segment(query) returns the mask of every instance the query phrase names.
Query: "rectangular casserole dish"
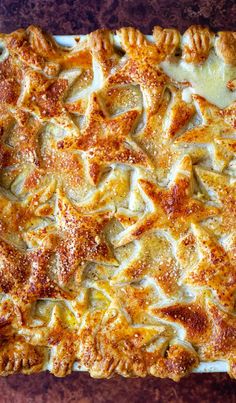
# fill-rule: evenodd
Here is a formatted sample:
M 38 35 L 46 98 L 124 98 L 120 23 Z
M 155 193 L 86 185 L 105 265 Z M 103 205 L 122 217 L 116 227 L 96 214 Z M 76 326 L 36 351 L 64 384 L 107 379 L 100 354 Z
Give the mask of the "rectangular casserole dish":
M 101 166 L 97 166 L 97 159 L 93 165 L 85 165 L 85 169 L 91 169 L 86 173 L 90 175 L 93 187 L 95 185 L 98 189 L 102 189 L 100 181 L 105 183 L 111 173 L 110 170 L 126 170 L 121 164 L 128 165 L 128 168 L 133 164 L 137 169 L 137 172 L 133 175 L 135 186 L 137 185 L 137 179 L 142 189 L 139 188 L 132 195 L 128 207 L 130 207 L 132 213 L 127 211 L 127 206 L 124 204 L 117 208 L 116 204 L 114 208 L 116 218 L 119 222 L 119 229 L 123 226 L 122 238 L 115 230 L 109 228 L 109 244 L 113 245 L 113 239 L 118 248 L 125 248 L 127 244 L 132 242 L 139 247 L 141 229 L 146 234 L 147 229 L 143 230 L 142 226 L 137 227 L 136 215 L 138 214 L 138 219 L 144 220 L 140 212 L 143 208 L 146 214 L 150 214 L 149 226 L 152 218 L 151 213 L 155 205 L 154 188 L 149 188 L 150 184 L 155 181 L 153 174 L 147 174 L 144 172 L 147 169 L 153 169 L 152 161 L 149 166 L 149 162 L 145 161 L 143 155 L 139 156 L 140 148 L 145 149 L 151 160 L 156 157 L 155 152 L 159 153 L 158 149 L 152 154 L 142 137 L 134 137 L 145 129 L 145 126 L 149 120 L 152 121 L 153 117 L 162 113 L 160 101 L 158 105 L 155 105 L 156 100 L 164 100 L 163 88 L 159 91 L 155 84 L 159 76 L 152 77 L 152 74 L 156 74 L 150 69 L 150 71 L 145 70 L 146 65 L 156 65 L 155 59 L 157 57 L 152 47 L 156 44 L 159 52 L 160 52 L 160 61 L 158 63 L 162 72 L 171 78 L 171 83 L 167 84 L 170 98 L 168 98 L 169 106 L 166 107 L 165 117 L 162 116 L 161 123 L 169 137 L 175 139 L 178 147 L 183 147 L 182 152 L 175 156 L 172 170 L 166 174 L 170 166 L 167 164 L 167 170 L 165 162 L 162 161 L 163 170 L 157 174 L 158 182 L 161 188 L 168 188 L 173 179 L 178 186 L 178 180 L 182 183 L 188 175 L 193 175 L 188 172 L 192 172 L 192 166 L 194 167 L 194 175 L 195 175 L 195 168 L 199 169 L 198 183 L 195 176 L 194 179 L 191 178 L 191 183 L 186 191 L 188 194 L 190 187 L 194 194 L 193 199 L 198 201 L 189 207 L 187 213 L 185 210 L 181 210 L 182 207 L 179 207 L 184 199 L 185 193 L 180 193 L 180 196 L 177 195 L 179 205 L 176 208 L 175 201 L 172 200 L 174 197 L 172 193 L 171 200 L 168 197 L 165 205 L 161 204 L 164 214 L 168 214 L 168 220 L 177 220 L 175 209 L 179 211 L 184 218 L 176 228 L 179 235 L 182 227 L 185 228 L 184 220 L 187 222 L 195 208 L 197 212 L 190 221 L 190 226 L 198 241 L 194 243 L 193 250 L 199 247 L 200 244 L 204 250 L 205 244 L 208 248 L 216 249 L 215 243 L 216 239 L 212 240 L 211 234 L 217 237 L 217 241 L 220 245 L 217 257 L 214 262 L 217 271 L 218 260 L 224 259 L 218 256 L 220 252 L 231 268 L 230 277 L 226 280 L 227 274 L 220 273 L 219 277 L 212 279 L 212 271 L 210 269 L 206 278 L 201 274 L 201 281 L 191 274 L 186 284 L 184 279 L 183 291 L 185 300 L 184 305 L 191 311 L 193 309 L 193 316 L 188 317 L 186 311 L 181 311 L 180 315 L 177 309 L 181 304 L 175 294 L 177 291 L 171 292 L 166 288 L 165 282 L 168 283 L 169 271 L 166 278 L 160 280 L 155 279 L 155 287 L 157 287 L 157 292 L 161 294 L 161 302 L 154 304 L 155 315 L 159 317 L 158 331 L 163 332 L 159 328 L 162 323 L 165 326 L 171 323 L 173 327 L 181 325 L 185 330 L 177 330 L 173 339 L 181 339 L 180 345 L 183 345 L 183 349 L 192 350 L 189 344 L 192 337 L 194 346 L 196 345 L 201 347 L 195 347 L 197 351 L 202 349 L 201 341 L 201 332 L 204 333 L 205 329 L 213 320 L 214 317 L 216 322 L 219 318 L 218 310 L 217 313 L 212 306 L 219 308 L 222 315 L 232 315 L 232 299 L 233 290 L 227 298 L 225 296 L 226 291 L 224 287 L 233 289 L 235 285 L 235 265 L 233 229 L 234 226 L 233 218 L 232 222 L 230 221 L 232 228 L 218 226 L 218 221 L 222 221 L 222 218 L 214 220 L 214 217 L 218 215 L 220 207 L 219 200 L 216 200 L 214 195 L 215 188 L 212 189 L 209 178 L 216 181 L 224 181 L 217 184 L 218 188 L 225 184 L 225 177 L 223 175 L 229 176 L 234 186 L 235 181 L 235 160 L 233 154 L 236 145 L 234 144 L 235 132 L 232 132 L 232 121 L 235 119 L 235 109 L 232 111 L 232 106 L 235 100 L 235 61 L 232 61 L 232 55 L 227 51 L 227 40 L 231 43 L 231 37 L 225 41 L 221 40 L 221 36 L 215 38 L 213 34 L 200 27 L 191 27 L 176 46 L 174 50 L 171 48 L 171 40 L 178 34 L 169 32 L 173 30 L 166 30 L 164 44 L 160 45 L 158 49 L 158 42 L 161 36 L 158 28 L 154 36 L 143 36 L 131 28 L 127 35 L 127 31 L 115 36 L 105 31 L 98 31 L 94 36 L 80 36 L 79 42 L 77 36 L 54 36 L 56 43 L 68 49 L 78 46 L 82 53 L 82 58 L 84 58 L 81 69 L 86 72 L 88 61 L 86 51 L 87 42 L 90 41 L 90 46 L 94 49 L 92 54 L 93 69 L 98 71 L 94 73 L 92 84 L 88 88 L 81 87 L 81 83 L 77 84 L 78 77 L 75 77 L 75 73 L 78 75 L 77 60 L 70 59 L 71 67 L 62 62 L 63 67 L 59 73 L 54 71 L 56 70 L 57 58 L 54 55 L 45 58 L 43 49 L 38 54 L 47 60 L 47 70 L 44 69 L 44 74 L 51 80 L 54 86 L 55 74 L 61 81 L 59 87 L 54 90 L 54 87 L 49 95 L 46 92 L 41 96 L 45 104 L 37 104 L 37 107 L 33 110 L 31 104 L 36 102 L 33 94 L 32 98 L 30 85 L 33 83 L 35 71 L 40 70 L 41 67 L 36 66 L 37 63 L 32 59 L 29 63 L 24 58 L 24 50 L 21 53 L 19 51 L 21 49 L 20 41 L 17 43 L 17 39 L 13 38 L 12 42 L 6 42 L 10 44 L 10 52 L 28 65 L 23 80 L 23 89 L 19 100 L 13 110 L 23 127 L 25 124 L 22 112 L 31 113 L 35 119 L 38 117 L 41 122 L 43 122 L 44 130 L 47 126 L 45 138 L 55 135 L 55 137 L 58 141 L 57 146 L 63 153 L 62 159 L 66 158 L 66 152 L 81 150 L 83 163 L 87 157 L 87 153 L 94 153 L 95 145 L 90 146 L 89 152 L 85 145 L 80 146 L 78 141 L 73 139 L 79 134 L 76 133 L 76 127 L 83 131 L 83 114 L 87 114 L 87 122 L 90 122 L 92 129 L 89 136 L 96 132 L 96 126 L 92 123 L 97 121 L 97 113 L 102 119 L 107 119 L 108 114 L 112 118 L 126 113 L 126 109 L 140 109 L 139 99 L 134 107 L 136 97 L 138 99 L 141 93 L 144 111 L 139 122 L 135 122 L 135 129 L 133 130 L 133 138 L 138 138 L 138 148 L 133 144 L 133 139 L 128 140 L 129 148 L 134 147 L 136 153 L 129 155 L 128 160 L 122 160 L 123 154 L 120 161 L 116 155 L 116 159 L 111 159 L 110 165 L 106 161 L 105 168 L 101 174 Z M 145 370 L 139 369 L 124 370 L 123 366 L 127 364 L 123 363 L 119 368 L 119 356 L 114 367 L 110 359 L 109 363 L 106 362 L 103 369 L 100 368 L 100 359 L 93 358 L 89 365 L 84 365 L 87 362 L 82 360 L 78 364 L 76 358 L 77 354 L 69 344 L 68 333 L 65 332 L 65 339 L 58 339 L 53 332 L 53 336 L 49 336 L 54 339 L 49 348 L 48 346 L 48 339 L 45 335 L 45 326 L 43 326 L 43 317 L 45 313 L 45 307 L 41 308 L 40 304 L 49 301 L 49 306 L 54 298 L 60 301 L 66 300 L 65 306 L 72 312 L 77 305 L 84 304 L 84 300 L 81 303 L 79 295 L 73 301 L 67 300 L 67 292 L 70 292 L 70 278 L 67 283 L 67 265 L 72 265 L 72 260 L 67 260 L 70 250 L 76 246 L 69 244 L 69 250 L 66 245 L 63 243 L 60 246 L 60 258 L 64 265 L 59 277 L 52 271 L 50 279 L 53 278 L 54 281 L 56 277 L 57 281 L 63 291 L 58 291 L 57 286 L 49 284 L 49 288 L 46 288 L 46 292 L 43 285 L 43 292 L 38 285 L 30 283 L 31 288 L 24 291 L 28 295 L 33 295 L 37 287 L 37 300 L 24 312 L 21 327 L 17 332 L 29 345 L 35 346 L 34 355 L 36 356 L 28 359 L 34 361 L 35 358 L 34 372 L 39 370 L 49 370 L 58 376 L 64 376 L 73 369 L 74 371 L 86 371 L 89 370 L 93 377 L 110 377 L 115 371 L 125 376 L 143 376 L 148 374 L 164 377 L 168 376 L 177 381 L 182 376 L 189 372 L 230 372 L 231 375 L 234 375 L 234 346 L 232 345 L 232 351 L 222 347 L 219 354 L 216 350 L 216 346 L 209 345 L 213 349 L 212 356 L 214 360 L 196 363 L 192 357 L 190 357 L 190 365 L 181 361 L 180 365 L 178 360 L 172 365 L 181 367 L 168 369 L 165 368 L 148 370 L 146 373 Z M 63 242 L 56 238 L 56 241 L 52 235 L 54 230 L 50 227 L 54 225 L 51 214 L 46 213 L 47 219 L 45 220 L 45 211 L 39 215 L 44 217 L 44 224 L 37 222 L 27 227 L 27 235 L 24 234 L 24 242 L 26 242 L 30 254 L 33 249 L 43 244 L 45 228 L 50 228 L 46 230 L 48 238 L 47 238 L 47 246 L 44 246 L 43 251 L 46 253 L 46 261 L 42 260 L 43 267 L 45 268 L 48 260 L 48 250 L 55 247 L 54 242 Z M 137 277 L 134 270 L 132 280 L 129 278 L 127 272 L 124 277 L 119 276 L 111 283 L 113 284 L 110 290 L 103 279 L 103 274 L 100 275 L 98 288 L 93 296 L 87 298 L 94 298 L 98 307 L 102 307 L 105 303 L 101 295 L 101 289 L 103 289 L 106 296 L 112 302 L 112 287 L 117 284 L 126 287 L 130 280 L 131 287 L 150 290 L 153 285 L 154 275 L 147 279 L 147 274 L 140 280 L 140 277 Z M 218 119 L 221 125 L 219 116 L 224 115 L 226 128 L 223 126 L 224 138 L 228 140 L 219 140 L 220 148 L 227 146 L 227 149 L 222 151 L 223 157 L 218 149 L 213 150 L 214 141 L 211 132 L 208 133 L 209 139 L 206 142 L 202 136 L 202 143 L 192 136 L 192 139 L 184 133 L 192 133 L 196 127 L 204 123 L 204 129 L 212 124 L 210 119 L 215 119 L 217 125 Z M 185 255 L 181 257 L 182 249 L 175 250 L 179 248 L 179 242 L 192 242 L 192 239 L 185 229 L 178 240 L 174 229 L 175 224 L 163 224 L 152 227 L 155 229 L 155 236 L 163 238 L 163 231 L 168 232 L 168 236 L 165 234 L 164 248 L 167 241 L 173 245 L 175 243 L 173 258 L 176 259 L 175 253 L 177 253 L 177 259 L 185 267 L 186 272 L 186 251 L 183 252 Z M 76 242 L 82 242 L 87 236 L 83 234 L 85 238 L 78 238 L 73 226 L 74 218 L 71 220 L 68 214 L 71 214 L 71 210 L 68 210 L 68 199 L 64 197 L 64 190 L 57 195 L 57 203 L 60 200 L 53 214 L 58 214 L 64 223 L 59 229 L 63 233 L 65 226 L 70 223 L 69 229 L 72 239 L 74 235 Z M 20 203 L 24 203 L 28 196 L 22 191 L 22 173 L 18 172 L 17 180 L 14 179 L 9 189 L 8 179 L 1 183 L 2 188 L 8 189 L 4 195 L 6 198 L 15 203 L 16 199 L 20 200 Z M 85 266 L 86 278 L 79 278 L 79 281 L 84 281 L 85 288 L 91 289 L 93 281 L 90 274 L 87 274 L 87 271 L 91 272 L 96 281 L 97 272 L 92 265 L 98 266 L 101 273 L 104 273 L 104 267 L 100 268 L 104 264 L 100 257 L 98 258 L 90 254 L 88 260 L 93 263 Z M 52 189 L 49 187 L 58 186 L 60 180 L 56 177 L 56 185 L 53 184 L 50 176 L 50 183 L 47 182 L 46 191 L 44 183 L 42 193 L 37 193 L 36 206 L 34 205 L 35 210 L 39 203 L 45 209 L 51 209 L 51 204 L 54 196 L 50 196 L 47 201 L 45 194 L 57 194 L 55 187 Z M 73 83 L 72 87 L 78 85 L 79 99 L 71 89 L 66 94 L 70 109 L 67 109 L 67 114 L 64 115 L 56 110 L 58 99 L 64 94 L 65 88 L 64 87 L 66 79 L 70 84 Z M 46 327 L 50 328 L 55 326 L 55 333 L 64 334 L 63 315 L 59 310 L 64 308 L 52 308 L 50 312 L 51 317 Z M 77 200 L 74 192 L 67 192 L 67 195 L 75 204 L 79 211 L 88 215 L 88 211 L 84 210 L 88 199 L 90 208 L 93 196 L 93 189 L 89 188 L 88 195 L 84 195 L 85 199 L 83 200 L 79 196 Z M 23 359 L 21 358 L 18 364 L 10 364 L 1 370 L 4 375 L 21 371 L 25 373 L 30 373 L 30 369 L 24 368 Z M 43 36 L 32 28 L 32 32 L 30 33 L 31 47 L 42 48 L 46 45 L 42 44 Z M 13 301 L 19 299 L 24 302 L 24 296 L 12 293 L 8 286 L 2 287 L 4 295 L 10 294 Z M 135 60 L 129 71 L 119 75 L 119 64 L 117 68 L 117 58 L 121 60 L 120 68 L 122 70 L 130 60 Z M 106 255 L 105 264 L 110 267 L 117 264 L 113 259 L 108 248 L 105 252 L 101 252 Z M 27 153 L 27 165 L 32 163 L 39 166 L 37 154 L 32 154 L 32 148 L 30 150 L 30 158 Z M 137 334 L 133 336 L 139 340 L 139 337 L 145 339 L 147 332 L 158 324 L 148 323 L 147 330 L 139 334 L 137 329 Z M 42 347 L 47 350 L 43 352 L 43 365 L 37 366 L 37 349 Z M 152 354 L 155 349 L 158 349 L 159 340 L 156 345 L 153 341 L 153 335 L 148 343 L 147 352 Z M 227 329 L 220 337 L 226 338 L 226 342 L 231 343 L 231 338 L 227 339 L 231 330 L 233 339 L 235 337 L 235 327 L 231 326 L 232 329 L 227 333 Z M 8 250 L 8 256 L 11 256 L 12 253 L 17 257 L 23 267 L 26 264 L 24 258 L 21 255 L 17 255 L 18 252 Z M 101 198 L 99 199 L 98 194 L 93 201 L 93 207 L 89 209 L 94 212 L 94 202 L 97 201 L 99 207 L 102 206 L 102 210 L 98 208 L 99 213 L 104 210 L 104 204 L 101 204 Z M 73 164 L 69 166 L 72 179 L 77 175 L 77 167 L 73 159 Z M 100 226 L 95 238 L 98 245 L 102 243 L 103 248 L 106 248 L 106 243 L 100 237 Z M 132 99 L 129 92 L 127 105 L 125 97 L 126 87 L 131 85 L 134 91 Z M 11 236 L 6 241 L 8 245 L 11 239 L 12 243 L 17 245 L 17 251 L 25 248 Z M 208 306 L 212 315 L 211 318 L 206 320 L 207 326 L 199 313 L 203 309 L 203 319 L 206 311 L 208 316 Z M 43 284 L 49 281 L 45 276 L 36 269 L 38 279 Z M 127 312 L 124 313 L 122 310 L 126 308 L 122 307 L 121 311 L 127 319 L 137 314 L 127 308 Z M 41 255 L 37 254 L 37 259 L 35 255 L 32 256 L 33 267 L 39 265 Z M 21 338 L 16 342 L 15 350 L 11 353 L 15 357 L 20 349 Z M 34 174 L 29 180 L 33 182 L 40 180 L 40 173 Z M 3 210 L 7 212 L 12 209 L 2 200 Z M 100 79 L 110 87 L 103 92 Z M 62 128 L 61 132 L 54 133 L 51 125 Z M 158 86 L 165 86 L 166 78 L 161 77 Z M 119 135 L 119 128 L 108 126 L 110 131 L 114 130 L 117 136 Z M 5 87 L 1 89 L 5 96 L 2 96 L 4 103 L 9 95 L 9 89 L 6 97 L 5 92 Z M 12 308 L 8 306 L 8 302 L 3 299 L 8 315 Z M 206 330 L 213 338 L 218 330 Z M 75 318 L 66 319 L 68 329 Z M 33 145 L 29 142 L 29 148 L 32 146 L 36 150 L 38 146 L 38 139 Z M 165 52 L 167 46 L 169 54 L 165 58 L 161 55 L 161 52 Z M 136 50 L 140 56 L 142 63 L 138 66 Z M 127 347 L 122 339 L 122 352 L 127 348 L 128 350 L 130 341 Z M 73 116 L 73 124 L 67 121 L 68 115 Z M 162 194 L 159 191 L 156 204 L 162 199 Z M 52 102 L 47 110 L 47 102 L 50 95 Z M 200 357 L 203 356 L 208 360 L 207 352 L 205 350 L 203 355 L 200 351 Z M 126 255 L 119 255 L 118 261 L 122 262 Z M 97 327 L 93 319 L 88 319 L 92 326 Z M 200 203 L 205 203 L 206 210 L 201 210 Z M 85 244 L 87 254 L 90 247 L 95 245 Z M 191 252 L 193 255 L 187 257 L 189 260 L 194 259 L 195 251 Z M 92 354 L 85 349 L 82 355 L 84 356 Z M 131 131 L 131 126 L 129 126 L 129 115 L 128 114 L 126 124 Z M 192 308 L 191 302 L 196 299 L 196 307 Z M 93 367 L 93 360 L 96 361 L 96 369 L 88 367 L 91 365 Z M 14 141 L 11 143 L 11 139 L 9 141 L 10 147 L 16 147 Z M 198 218 L 198 209 L 203 215 L 201 220 Z M 161 353 L 161 355 L 168 360 L 168 353 Z M 51 172 L 51 162 L 46 166 L 49 172 Z M 198 267 L 198 261 L 192 263 L 193 268 Z M 110 49 L 113 45 L 115 49 L 115 57 Z M 42 81 L 42 91 L 48 86 Z M 175 309 L 172 316 L 172 310 L 169 310 L 169 306 L 174 306 Z M 193 322 L 193 328 L 188 328 L 188 322 Z M 83 104 L 83 98 L 89 99 L 85 106 Z M 116 193 L 113 194 L 111 189 L 111 199 L 116 198 Z M 17 211 L 19 206 L 14 204 L 13 211 Z M 26 315 L 34 318 L 31 324 Z M 141 324 L 134 325 L 134 328 L 141 329 Z M 186 332 L 194 333 L 186 339 Z M 67 352 L 73 350 L 69 359 L 67 357 Z M 99 94 L 99 103 L 93 94 Z M 223 216 L 223 221 L 229 222 L 228 217 Z M 55 116 L 52 115 L 51 112 L 55 105 Z M 203 223 L 203 229 L 199 229 L 199 222 Z M 54 49 L 49 47 L 49 53 L 53 54 Z M 158 218 L 161 213 L 160 206 L 158 206 Z M 37 77 L 34 85 L 38 85 L 39 77 Z M 181 274 L 178 278 L 178 281 L 182 281 L 183 278 Z M 47 37 L 46 44 L 50 43 L 51 39 Z M 218 343 L 223 346 L 222 340 L 219 338 Z M 233 44 L 230 49 L 235 46 L 235 39 L 232 40 Z M 7 261 L 7 267 L 14 263 Z M 157 261 L 160 268 L 163 261 Z M 81 320 L 79 313 L 75 320 Z M 147 320 L 146 316 L 141 323 L 146 323 Z M 205 176 L 205 171 L 210 172 L 209 176 Z M 4 158 L 8 158 L 8 154 L 3 153 Z M 115 181 L 119 180 L 119 175 L 115 176 Z M 6 338 L 8 337 L 8 324 L 7 324 Z M 186 139 L 182 142 L 178 140 L 183 137 Z M 112 339 L 114 330 L 111 329 L 111 339 Z M 132 341 L 132 348 L 135 348 L 135 342 Z M 124 94 L 118 94 L 119 90 L 122 92 L 124 88 Z M 67 139 L 68 132 L 73 135 Z M 136 357 L 134 352 L 134 361 L 140 359 Z M 10 355 L 8 348 L 5 356 Z M 166 338 L 166 335 L 160 337 L 160 340 Z M 52 296 L 50 293 L 50 287 L 53 289 Z M 129 224 L 134 230 L 130 232 Z M 144 348 L 141 342 L 139 349 Z M 113 310 L 117 309 L 113 302 Z M 77 340 L 76 348 L 79 350 L 78 342 Z M 166 341 L 162 342 L 166 349 Z M 214 357 L 222 356 L 222 360 Z M 156 120 L 155 125 L 161 125 Z M 204 261 L 207 268 L 210 265 Z M 222 316 L 222 322 L 227 316 Z M 25 296 L 25 303 L 29 303 Z M 17 46 L 14 48 L 14 39 Z M 207 250 L 206 255 L 209 256 L 209 251 Z M 85 80 L 90 80 L 89 75 Z M 217 175 L 212 179 L 212 174 Z M 139 76 L 139 68 L 142 74 Z M 233 187 L 232 195 L 234 195 L 234 187 Z M 145 248 L 149 248 L 145 242 Z M 219 41 L 224 43 L 220 46 Z M 148 207 L 143 206 L 146 202 Z M 30 280 L 34 274 L 31 273 Z M 33 73 L 30 72 L 33 66 Z M 165 139 L 168 148 L 168 141 Z M 104 157 L 101 158 L 104 164 Z M 71 356 L 74 357 L 74 364 Z M 126 151 L 121 149 L 121 153 Z M 141 298 L 139 303 L 143 303 Z M 84 329 L 86 335 L 86 325 Z M 29 186 L 28 191 L 32 190 Z M 3 43 L 6 39 L 3 37 Z M 12 131 L 12 125 L 9 126 Z M 100 217 L 96 216 L 98 221 Z M 96 224 L 92 221 L 94 227 Z M 231 325 L 231 316 L 229 320 Z M 193 151 L 191 148 L 194 144 Z M 199 252 L 200 257 L 203 255 Z M 71 334 L 72 340 L 74 336 Z M 169 34 L 171 39 L 168 39 Z M 222 266 L 219 266 L 220 271 Z M 138 305 L 135 308 L 137 311 Z M 104 351 L 98 354 L 103 354 Z M 93 104 L 90 106 L 89 102 Z M 134 190 L 131 188 L 130 192 Z M 19 310 L 21 310 L 19 303 Z M 12 310 L 15 312 L 16 308 Z M 17 160 L 18 165 L 20 162 Z M 209 113 L 210 118 L 207 115 Z M 229 131 L 229 137 L 227 137 Z M 99 169 L 99 173 L 96 170 Z M 2 263 L 4 267 L 4 261 Z

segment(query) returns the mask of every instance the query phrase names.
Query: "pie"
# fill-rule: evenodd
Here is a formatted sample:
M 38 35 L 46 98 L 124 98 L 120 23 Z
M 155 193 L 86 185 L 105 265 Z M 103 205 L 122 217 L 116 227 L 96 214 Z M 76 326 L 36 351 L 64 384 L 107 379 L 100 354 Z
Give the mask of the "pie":
M 231 377 L 236 377 L 236 84 L 236 32 L 213 33 L 207 28 L 192 26 L 181 36 L 177 30 L 155 27 L 152 36 L 146 37 L 135 28 L 123 28 L 114 33 L 103 28 L 81 38 L 76 36 L 74 47 L 63 47 L 38 27 L 31 26 L 8 34 L 1 34 L 0 79 L 0 374 L 7 375 L 20 372 L 26 374 L 47 370 L 60 378 L 75 369 L 88 371 L 92 377 L 109 378 L 115 373 L 127 377 L 142 377 L 149 375 L 177 380 L 193 371 L 203 362 L 224 361 Z

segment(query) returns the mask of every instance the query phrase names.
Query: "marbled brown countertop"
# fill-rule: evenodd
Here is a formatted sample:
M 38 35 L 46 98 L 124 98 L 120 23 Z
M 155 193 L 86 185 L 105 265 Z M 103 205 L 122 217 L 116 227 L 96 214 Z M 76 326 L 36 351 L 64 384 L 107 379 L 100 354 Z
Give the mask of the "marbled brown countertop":
M 236 382 L 232 381 L 226 374 L 192 374 L 189 378 L 183 379 L 178 383 L 168 380 L 155 379 L 151 377 L 144 379 L 128 379 L 117 377 L 107 380 L 92 379 L 87 373 L 74 373 L 65 378 L 55 378 L 53 375 L 46 373 L 28 376 L 18 375 L 11 376 L 0 381 L 0 403 L 7 403 L 96 403 L 150 403 L 154 402 L 163 403 L 236 403 Z
M 212 29 L 217 30 L 229 29 L 234 30 L 236 26 L 235 18 L 236 12 L 236 4 L 235 0 L 153 0 L 56 0 L 0 0 L 0 31 L 9 32 L 19 27 L 25 27 L 31 24 L 37 24 L 50 31 L 55 34 L 84 34 L 100 27 L 108 27 L 114 29 L 118 27 L 130 25 L 136 26 L 145 33 L 150 33 L 154 25 L 169 26 L 175 27 L 183 32 L 192 23 L 210 25 Z
M 184 0 L 180 1 L 174 0 L 89 0 L 59 0 L 55 1 L 51 0 L 0 0 L 0 31 L 7 32 L 33 24 L 37 24 L 55 34 L 79 34 L 86 33 L 100 27 L 108 27 L 114 29 L 121 26 L 133 25 L 139 28 L 145 33 L 150 33 L 154 25 L 170 26 L 176 27 L 183 32 L 192 23 L 209 25 L 214 31 L 227 29 L 236 30 L 236 0 Z M 124 379 L 117 377 L 110 380 L 95 380 L 83 373 L 75 373 L 63 379 L 56 378 L 46 373 L 28 376 L 18 375 L 0 379 L 0 403 L 57 403 L 66 402 L 91 403 L 95 402 L 136 403 L 141 402 L 182 403 L 188 402 L 199 403 L 236 403 L 236 381 L 232 381 L 227 374 L 194 374 L 177 384 L 169 380 L 161 380 L 153 378 L 139 379 Z

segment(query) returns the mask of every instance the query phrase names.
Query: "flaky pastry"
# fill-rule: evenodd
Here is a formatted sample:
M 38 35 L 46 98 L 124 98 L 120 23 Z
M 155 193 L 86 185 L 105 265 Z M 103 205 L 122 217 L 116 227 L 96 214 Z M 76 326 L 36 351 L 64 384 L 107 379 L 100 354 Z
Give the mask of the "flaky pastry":
M 193 371 L 202 362 L 225 361 L 231 376 L 236 377 L 236 105 L 236 32 L 213 33 L 207 28 L 192 26 L 181 36 L 177 30 L 154 27 L 153 36 L 146 37 L 135 28 L 121 28 L 116 33 L 103 29 L 74 40 L 74 47 L 63 47 L 38 27 L 31 26 L 9 34 L 1 34 L 0 77 L 0 375 L 7 375 L 20 372 L 26 374 L 47 370 L 58 376 L 65 376 L 75 369 L 87 371 L 94 377 L 108 378 L 117 373 L 126 377 L 152 375 L 177 380 Z

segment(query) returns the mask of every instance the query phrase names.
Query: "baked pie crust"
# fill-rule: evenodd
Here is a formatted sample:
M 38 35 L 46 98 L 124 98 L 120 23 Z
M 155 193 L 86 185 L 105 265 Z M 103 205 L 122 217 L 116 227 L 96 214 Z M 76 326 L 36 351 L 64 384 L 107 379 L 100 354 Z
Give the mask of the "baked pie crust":
M 236 377 L 236 321 L 235 310 L 236 274 L 236 32 L 213 33 L 207 28 L 192 26 L 181 36 L 177 30 L 155 27 L 151 38 L 132 28 L 123 28 L 114 33 L 108 30 L 99 30 L 75 40 L 73 48 L 59 46 L 51 36 L 42 32 L 38 27 L 31 27 L 8 34 L 1 34 L 0 79 L 0 300 L 0 374 L 6 375 L 18 372 L 29 374 L 47 369 L 57 376 L 66 376 L 74 367 L 88 371 L 94 377 L 107 378 L 116 373 L 126 377 L 151 375 L 178 380 L 196 368 L 200 362 L 224 361 L 228 363 L 230 376 Z

